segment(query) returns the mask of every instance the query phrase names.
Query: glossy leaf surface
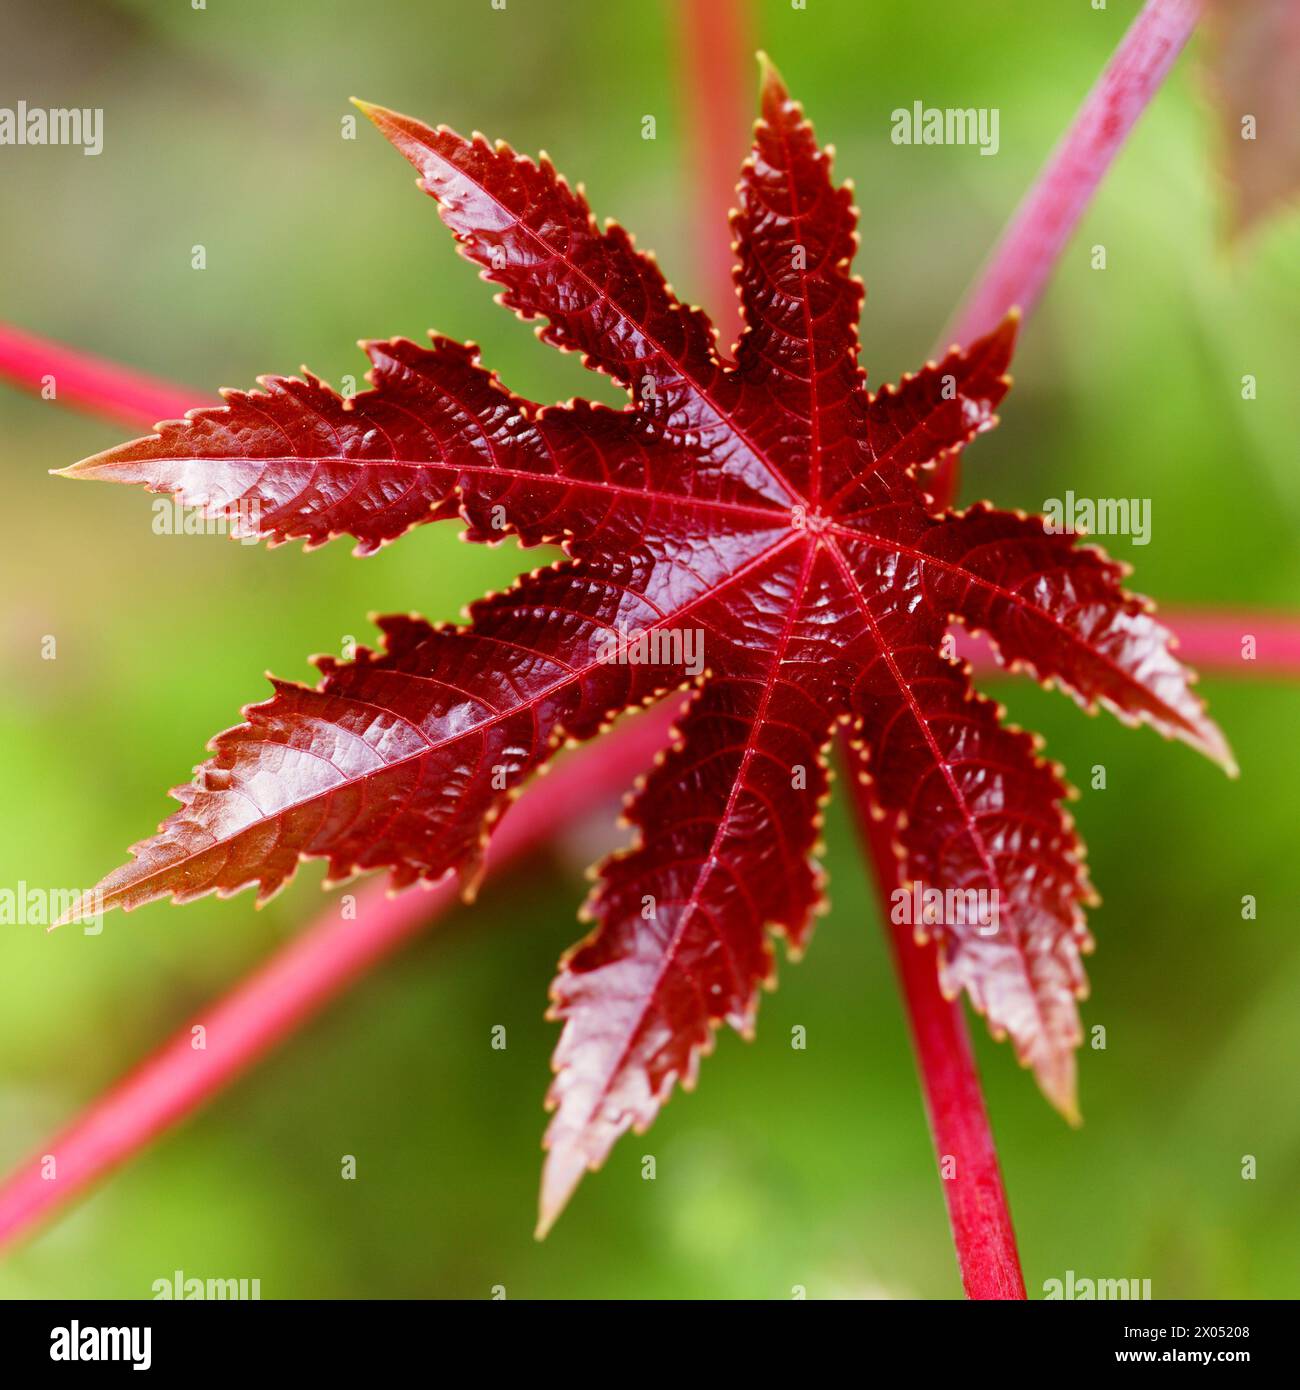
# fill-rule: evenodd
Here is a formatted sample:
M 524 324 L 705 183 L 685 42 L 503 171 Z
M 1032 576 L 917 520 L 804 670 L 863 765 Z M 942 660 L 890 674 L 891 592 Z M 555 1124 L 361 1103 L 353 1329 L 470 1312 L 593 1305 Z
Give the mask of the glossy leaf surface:
M 545 163 L 371 106 L 364 110 L 413 165 L 447 225 L 508 306 L 629 390 L 628 407 L 544 406 L 517 398 L 460 343 L 370 342 L 371 389 L 346 400 L 315 378 L 278 378 L 73 467 L 73 475 L 139 483 L 242 520 L 270 542 L 349 535 L 369 552 L 419 523 L 458 516 L 471 540 L 561 544 L 566 558 L 472 607 L 467 625 L 435 627 L 413 616 L 382 619 L 383 649 L 323 660 L 315 687 L 285 682 L 217 740 L 172 817 L 101 885 L 108 905 L 281 887 L 302 857 L 324 858 L 334 879 L 382 867 L 398 887 L 457 871 L 473 886 L 486 838 L 517 788 L 565 743 L 595 737 L 615 715 L 682 689 L 690 695 L 673 740 L 628 805 L 635 843 L 602 865 L 585 911 L 593 932 L 563 960 L 552 1012 L 561 1021 L 542 1203 L 543 1228 L 624 1131 L 649 1125 L 677 1082 L 691 1083 L 719 1025 L 752 1031 L 760 986 L 774 977 L 773 928 L 801 950 L 823 898 L 817 848 L 829 739 L 841 723 L 854 729 L 852 767 L 890 827 L 909 885 L 997 907 L 992 919 L 938 911 L 913 922 L 917 937 L 937 936 L 944 988 L 966 991 L 1066 1114 L 1073 1114 L 1088 883 L 1059 773 L 971 687 L 968 668 L 944 654 L 951 621 L 988 633 L 1003 661 L 1133 722 L 1143 721 L 1230 766 L 1230 755 L 1146 603 L 1123 593 L 1121 567 L 1034 519 L 980 505 L 962 514 L 936 512 L 924 486 L 929 468 L 991 427 L 1005 390 L 1016 322 L 871 395 L 858 364 L 855 208 L 798 106 L 767 67 L 754 149 L 742 171 L 735 222 L 744 328 L 732 362 L 719 354 L 707 317 L 677 300 L 654 262 L 615 224 L 599 229 L 585 201 Z

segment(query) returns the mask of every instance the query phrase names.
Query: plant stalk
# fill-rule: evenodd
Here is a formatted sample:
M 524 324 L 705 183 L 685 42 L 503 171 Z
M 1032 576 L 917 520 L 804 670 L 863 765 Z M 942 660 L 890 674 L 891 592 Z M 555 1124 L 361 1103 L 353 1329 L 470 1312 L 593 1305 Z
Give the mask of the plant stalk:
M 68 405 L 136 428 L 167 419 L 182 418 L 188 410 L 203 403 L 203 392 L 183 388 L 0 322 L 0 376 L 62 405 Z M 214 399 L 208 403 L 218 405 L 221 401 Z
M 1201 13 L 1201 0 L 1147 0 L 1009 223 L 935 348 L 939 354 L 952 342 L 967 344 L 995 328 L 1012 308 L 1018 307 L 1026 317 L 1031 313 L 1097 189 L 1139 117 L 1159 89 L 1190 36 Z M 953 453 L 941 462 L 935 473 L 936 494 L 956 498 L 961 454 Z
M 685 101 L 687 129 L 693 133 L 687 154 L 693 165 L 688 201 L 693 210 L 689 225 L 696 269 L 709 296 L 709 309 L 724 354 L 735 344 L 741 325 L 738 298 L 734 284 L 729 213 L 734 204 L 737 175 L 752 125 L 753 51 L 749 0 L 677 0 L 677 39 L 681 56 L 679 71 Z
M 1242 679 L 1300 678 L 1300 619 L 1276 613 L 1165 609 L 1161 607 L 1157 617 L 1173 632 L 1179 658 L 1199 672 Z M 954 626 L 955 655 L 971 662 L 977 674 L 996 677 L 1005 674 L 985 637 Z
M 968 343 L 995 328 L 1011 307 L 1018 306 L 1026 316 L 1032 311 L 1106 172 L 1190 37 L 1201 11 L 1200 0 L 1147 0 L 1011 220 L 941 339 L 944 346 L 951 342 Z
M 913 1046 L 965 1295 L 973 1300 L 1024 1300 L 1026 1295 L 1011 1216 L 961 1000 L 946 1000 L 938 986 L 938 965 L 934 943 L 917 946 L 910 926 L 892 923 L 889 909 L 890 893 L 901 884 L 900 865 L 892 847 L 888 822 L 873 818 L 866 788 L 855 779 L 844 779 L 850 783 L 859 831 L 875 867 L 885 929 L 903 994 Z

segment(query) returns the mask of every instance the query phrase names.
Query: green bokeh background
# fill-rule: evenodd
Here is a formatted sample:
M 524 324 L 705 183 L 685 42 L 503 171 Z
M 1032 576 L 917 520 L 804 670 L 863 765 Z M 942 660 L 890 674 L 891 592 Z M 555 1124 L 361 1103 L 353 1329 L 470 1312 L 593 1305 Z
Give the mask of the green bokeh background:
M 958 1296 L 938 1182 L 879 918 L 842 804 L 828 822 L 833 911 L 762 1010 L 755 1044 L 723 1036 L 695 1094 L 675 1099 L 648 1136 L 624 1139 L 543 1245 L 531 1238 L 552 1026 L 541 1017 L 556 956 L 575 936 L 582 867 L 611 841 L 597 818 L 375 974 L 249 1076 L 0 1264 L 0 1294 L 146 1297 L 161 1276 L 259 1277 L 264 1296 L 593 1297 Z M 307 364 L 334 383 L 362 369 L 356 338 L 437 330 L 475 339 L 512 388 L 543 400 L 610 391 L 494 305 L 396 156 L 369 127 L 341 139 L 349 94 L 541 149 L 654 250 L 682 294 L 703 298 L 692 225 L 676 7 L 591 0 L 316 3 L 3 2 L 0 104 L 103 106 L 105 152 L 0 148 L 5 318 L 207 392 Z M 1068 1131 L 1002 1047 L 974 1029 L 1032 1292 L 1061 1275 L 1150 1278 L 1157 1297 L 1300 1294 L 1300 1111 L 1296 1103 L 1300 953 L 1296 940 L 1297 695 L 1294 685 L 1217 676 L 1203 685 L 1243 767 L 1237 784 L 1178 747 L 1022 683 L 991 683 L 1018 722 L 1041 729 L 1078 786 L 1104 763 L 1108 782 L 1076 806 L 1101 892 L 1087 1026 L 1104 1025 L 1108 1047 L 1082 1056 L 1083 1130 Z M 368 612 L 414 609 L 441 620 L 521 568 L 517 552 L 462 546 L 453 527 L 427 528 L 363 562 L 340 542 L 312 555 L 153 534 L 143 494 L 55 481 L 45 472 L 117 441 L 124 430 L 0 387 L 0 458 L 9 515 L 0 561 L 1 885 L 82 886 L 108 869 L 168 811 L 164 789 L 186 777 L 208 737 L 264 692 L 263 670 L 304 678 L 306 655 L 366 637 Z M 1002 427 L 968 454 L 965 493 L 1033 509 L 1063 492 L 1152 498 L 1152 544 L 1112 540 L 1141 590 L 1172 604 L 1300 611 L 1296 402 L 1300 218 L 1278 221 L 1240 253 L 1227 249 L 1214 128 L 1195 41 L 1110 175 L 1025 334 Z M 874 0 L 765 0 L 751 24 L 857 185 L 868 296 L 863 358 L 877 384 L 917 363 L 1134 12 L 1136 4 L 887 5 Z M 319 869 L 311 867 L 262 913 L 245 896 L 108 918 L 102 936 L 0 927 L 0 1165 L 7 1167 L 320 911 Z M 1001 152 L 892 146 L 888 113 L 914 102 L 1000 108 Z M 340 1180 L 342 1155 L 357 1156 L 358 1180 Z M 1244 373 L 1258 377 L 1258 400 L 1240 399 Z M 1108 269 L 1090 269 L 1092 244 L 1107 246 Z

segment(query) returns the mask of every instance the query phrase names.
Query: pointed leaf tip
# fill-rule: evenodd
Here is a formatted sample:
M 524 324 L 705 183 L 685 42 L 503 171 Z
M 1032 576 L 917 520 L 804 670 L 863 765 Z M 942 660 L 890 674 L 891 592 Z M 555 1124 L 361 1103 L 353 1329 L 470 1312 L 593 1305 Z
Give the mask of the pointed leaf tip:
M 1016 339 L 1021 326 L 1023 316 L 1019 306 L 1012 306 L 990 336 L 1002 340 L 1013 343 Z
M 405 128 L 419 124 L 384 106 L 368 102 L 358 98 L 352 97 L 348 100 L 361 111 L 413 164 L 417 162 L 399 140 Z
M 546 1151 L 539 1195 L 539 1216 L 534 1235 L 538 1241 L 544 1240 L 566 1207 L 587 1169 L 586 1161 L 572 1144 L 557 1144 Z
M 779 113 L 782 104 L 789 99 L 788 89 L 779 71 L 765 51 L 759 49 L 757 56 L 760 72 L 760 98 L 764 116 L 770 118 L 772 113 Z
M 986 333 L 972 339 L 953 343 L 950 351 L 960 352 L 967 360 L 979 359 L 986 369 L 999 376 L 1005 374 L 1010 365 L 1017 341 L 1022 319 L 1019 309 L 1012 307 L 996 325 Z
M 53 922 L 46 927 L 47 933 L 74 922 L 85 920 L 94 915 L 101 915 L 109 904 L 95 900 L 99 889 L 91 889 L 83 893 Z M 97 909 L 96 913 L 88 912 L 87 909 Z
M 1206 722 L 1213 735 L 1208 744 L 1202 748 L 1216 765 L 1220 767 L 1230 780 L 1239 780 L 1240 769 L 1230 746 L 1215 723 L 1207 717 Z
M 1068 1049 L 1053 1050 L 1049 1056 L 1034 1065 L 1035 1078 L 1043 1095 L 1071 1128 L 1080 1128 L 1083 1122 L 1077 1095 L 1077 1066 L 1074 1052 Z

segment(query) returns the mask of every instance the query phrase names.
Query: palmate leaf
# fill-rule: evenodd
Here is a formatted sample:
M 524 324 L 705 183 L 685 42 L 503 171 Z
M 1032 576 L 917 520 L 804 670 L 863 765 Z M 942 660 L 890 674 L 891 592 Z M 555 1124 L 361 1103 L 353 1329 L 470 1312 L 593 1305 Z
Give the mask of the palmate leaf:
M 718 1025 L 752 1030 L 759 989 L 775 972 L 770 928 L 801 950 L 823 898 L 816 850 L 832 732 L 851 726 L 851 768 L 890 827 L 906 881 L 942 892 L 974 890 L 1001 905 L 996 924 L 941 918 L 915 929 L 938 936 L 943 987 L 967 992 L 1064 1113 L 1073 1115 L 1088 882 L 1058 772 L 971 687 L 968 669 L 941 654 L 953 620 L 988 633 L 1004 663 L 1194 746 L 1231 769 L 1230 755 L 1146 602 L 1124 593 L 1120 565 L 1025 516 L 981 507 L 938 513 L 925 490 L 926 470 L 994 424 L 1016 333 L 1014 316 L 993 334 L 871 396 L 858 365 L 855 207 L 771 66 L 766 67 L 754 150 L 743 168 L 735 225 L 745 326 L 731 363 L 720 356 L 707 318 L 676 300 L 653 261 L 616 225 L 603 228 L 549 164 L 367 105 L 365 112 L 415 166 L 462 249 L 519 315 L 543 319 L 539 335 L 627 387 L 628 407 L 542 406 L 516 398 L 460 343 L 368 342 L 371 389 L 346 401 L 315 378 L 277 378 L 71 468 L 71 475 L 140 484 L 247 522 L 271 543 L 352 535 L 365 553 L 423 522 L 459 516 L 470 540 L 561 544 L 566 558 L 472 607 L 467 625 L 435 627 L 414 616 L 381 619 L 384 646 L 345 663 L 322 658 L 316 687 L 284 682 L 211 745 L 212 757 L 176 795 L 182 806 L 100 887 L 108 906 L 282 886 L 304 856 L 327 859 L 332 879 L 385 867 L 398 887 L 458 871 L 472 888 L 488 834 L 519 785 L 565 743 L 593 738 L 620 712 L 684 689 L 690 694 L 672 742 L 629 803 L 636 843 L 602 865 L 585 911 L 593 933 L 565 958 L 552 993 L 560 1021 L 542 1197 L 543 1229 L 625 1129 L 649 1125 L 678 1080 L 691 1084 Z

